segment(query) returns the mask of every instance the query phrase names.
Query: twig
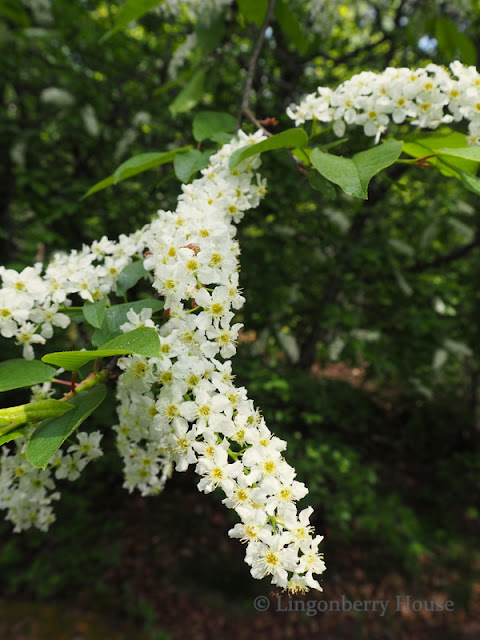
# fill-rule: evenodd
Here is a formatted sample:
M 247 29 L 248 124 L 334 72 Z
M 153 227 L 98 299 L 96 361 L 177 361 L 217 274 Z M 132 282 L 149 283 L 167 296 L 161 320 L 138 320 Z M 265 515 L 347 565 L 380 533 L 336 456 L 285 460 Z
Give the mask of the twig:
M 240 113 L 238 119 L 238 128 L 240 128 L 243 114 L 247 114 L 249 107 L 250 96 L 258 58 L 264 42 L 266 30 L 272 18 L 276 0 L 269 0 L 269 3 L 265 17 L 251 54 L 249 62 L 245 84 L 243 93 Z
M 266 129 L 258 119 L 257 119 L 249 108 L 250 107 L 246 107 L 243 109 L 243 113 L 256 125 L 258 129 L 261 129 L 267 137 L 269 137 L 273 135 L 273 134 Z
M 419 262 L 407 268 L 406 271 L 413 273 L 420 273 L 426 270 L 439 267 L 467 256 L 473 249 L 480 247 L 480 233 L 469 243 L 453 249 L 450 253 L 439 257 L 429 262 Z

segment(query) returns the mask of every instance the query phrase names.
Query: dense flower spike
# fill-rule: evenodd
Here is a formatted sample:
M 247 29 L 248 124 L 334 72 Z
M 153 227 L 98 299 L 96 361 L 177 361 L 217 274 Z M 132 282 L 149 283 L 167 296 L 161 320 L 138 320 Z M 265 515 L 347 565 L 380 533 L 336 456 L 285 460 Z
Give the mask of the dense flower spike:
M 450 66 L 451 74 L 446 68 L 433 64 L 414 70 L 406 68 L 387 68 L 381 73 L 361 72 L 333 90 L 319 86 L 316 93 L 307 95 L 299 105 L 291 105 L 287 110 L 287 115 L 294 120 L 297 126 L 309 120 L 315 119 L 320 122 L 333 123 L 333 130 L 338 137 L 344 136 L 347 125 L 362 126 L 366 135 L 375 137 L 377 142 L 391 122 L 398 124 L 406 122 L 422 128 L 434 129 L 443 124 L 464 119 L 468 121 L 468 140 L 470 144 L 480 144 L 480 75 L 474 66 L 468 67 L 455 60 Z
M 156 327 L 160 337 L 161 359 L 127 355 L 117 361 L 122 372 L 117 384 L 118 411 L 117 444 L 124 461 L 126 489 L 139 489 L 144 496 L 160 492 L 173 469 L 184 471 L 192 464 L 200 478 L 198 490 L 208 493 L 219 487 L 225 494 L 224 505 L 235 510 L 241 521 L 228 534 L 246 543 L 246 560 L 255 579 L 270 575 L 273 584 L 294 592 L 321 588 L 314 576 L 326 569 L 317 547 L 323 538 L 314 535 L 309 522 L 311 507 L 298 514 L 296 504 L 308 491 L 284 458 L 285 442 L 272 435 L 244 388 L 234 387 L 230 359 L 235 354 L 239 323 L 232 324 L 234 313 L 245 302 L 238 285 L 238 245 L 235 226 L 249 209 L 256 207 L 266 192 L 265 181 L 255 172 L 261 163 L 257 155 L 230 172 L 228 161 L 235 149 L 264 139 L 261 132 L 248 136 L 239 131 L 239 137 L 213 155 L 202 177 L 183 187 L 175 212 L 160 211 L 156 219 L 138 233 L 115 242 L 105 239 L 68 256 L 56 256 L 42 275 L 41 264 L 20 274 L 6 269 L 1 270 L 6 313 L 2 317 L 2 335 L 18 339 L 19 330 L 29 335 L 23 355 L 33 357 L 32 344 L 52 337 L 52 325 L 66 327 L 69 319 L 59 311 L 59 305 L 68 308 L 73 293 L 90 302 L 115 291 L 118 273 L 136 255 L 146 255 L 143 266 L 152 273 L 153 286 L 164 299 L 167 319 L 161 327 L 153 321 L 151 309 L 131 310 L 120 330 L 126 332 L 142 326 Z M 77 443 L 58 455 L 47 471 L 30 470 L 31 482 L 38 488 L 33 501 L 25 482 L 17 481 L 17 469 L 28 469 L 22 447 L 0 459 L 1 480 L 0 507 L 6 508 L 18 531 L 32 525 L 46 529 L 54 517 L 50 502 L 58 497 L 52 477 L 74 479 L 88 460 L 100 455 L 99 434 L 80 434 Z

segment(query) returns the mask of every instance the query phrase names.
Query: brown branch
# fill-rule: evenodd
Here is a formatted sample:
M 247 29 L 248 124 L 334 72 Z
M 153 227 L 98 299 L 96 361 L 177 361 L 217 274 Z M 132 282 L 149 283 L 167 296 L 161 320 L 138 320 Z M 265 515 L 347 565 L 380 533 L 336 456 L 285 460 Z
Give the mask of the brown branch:
M 267 137 L 271 137 L 273 134 L 266 129 L 261 122 L 257 119 L 249 108 L 250 107 L 244 107 L 243 112 L 251 121 L 253 123 L 257 126 L 257 128 L 262 130 Z
M 406 271 L 413 273 L 420 273 L 426 270 L 444 265 L 464 257 L 470 253 L 475 248 L 480 247 L 480 232 L 475 239 L 469 243 L 456 248 L 447 254 L 429 262 L 417 263 L 407 268 Z
M 342 63 L 356 57 L 360 54 L 365 53 L 373 49 L 378 45 L 386 41 L 390 41 L 391 39 L 389 36 L 383 35 L 379 40 L 371 42 L 361 47 L 359 47 L 351 51 L 337 57 L 334 57 L 324 51 L 319 51 L 318 55 L 337 64 Z
M 255 74 L 258 58 L 264 42 L 266 30 L 272 18 L 276 2 L 276 0 L 269 0 L 269 3 L 265 17 L 252 51 L 249 62 L 246 79 L 244 87 L 240 113 L 238 119 L 238 128 L 240 128 L 243 114 L 249 109 L 249 104 L 253 81 Z

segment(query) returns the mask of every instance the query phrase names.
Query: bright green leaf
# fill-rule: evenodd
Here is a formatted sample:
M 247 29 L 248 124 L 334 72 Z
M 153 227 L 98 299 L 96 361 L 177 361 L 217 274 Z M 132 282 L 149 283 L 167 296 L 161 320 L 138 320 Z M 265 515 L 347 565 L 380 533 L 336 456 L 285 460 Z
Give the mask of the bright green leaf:
M 107 350 L 115 350 L 126 349 L 128 353 L 152 357 L 161 357 L 160 350 L 160 341 L 156 330 L 151 327 L 141 327 L 116 337 L 106 343 L 100 347 L 100 351 Z
M 64 404 L 68 404 L 73 410 L 59 418 L 50 418 L 41 422 L 34 431 L 27 446 L 26 456 L 32 465 L 39 468 L 45 468 L 48 462 L 63 443 L 103 401 L 106 395 L 105 385 L 99 384 L 90 391 L 80 393 Z
M 144 355 L 150 357 L 160 357 L 160 344 L 157 332 L 154 328 L 150 328 L 142 327 L 131 331 L 114 338 L 95 351 L 72 351 L 56 352 L 45 355 L 42 359 L 45 362 L 56 365 L 70 371 L 75 371 L 87 363 L 94 360 L 121 355 L 128 355 L 133 354 Z
M 473 161 L 479 164 L 480 160 L 480 146 L 468 146 L 470 147 L 456 148 L 444 148 L 436 149 L 436 154 L 441 155 L 452 156 L 456 158 L 460 158 Z
M 438 168 L 443 175 L 456 177 L 459 178 L 459 173 L 463 171 L 474 174 L 478 170 L 479 162 L 475 159 L 479 157 L 475 147 L 470 147 L 467 142 L 466 135 L 446 129 L 444 133 L 437 133 L 428 135 L 417 136 L 413 136 L 411 142 L 405 142 L 403 152 L 415 158 L 427 158 L 428 163 Z
M 382 144 L 365 151 L 356 154 L 350 159 L 322 152 L 318 149 L 314 149 L 310 157 L 312 163 L 319 173 L 332 182 L 340 186 L 347 194 L 364 199 L 368 199 L 368 187 L 370 180 L 382 170 L 393 164 L 401 154 L 403 142 L 394 140 L 390 140 Z
M 123 296 L 129 289 L 136 285 L 139 280 L 146 276 L 147 272 L 143 265 L 143 260 L 137 260 L 127 265 L 118 276 L 116 287 L 116 292 L 119 296 Z
M 126 355 L 131 352 L 127 349 L 113 349 L 107 350 L 88 351 L 72 351 L 54 352 L 43 356 L 42 361 L 50 363 L 69 371 L 76 371 L 89 362 L 102 358 L 111 357 L 122 355 Z
M 85 318 L 88 323 L 92 326 L 99 329 L 102 325 L 105 315 L 107 300 L 106 296 L 93 303 L 86 301 L 83 307 L 82 311 Z
M 191 145 L 181 148 L 166 152 L 150 153 L 136 155 L 126 161 L 119 166 L 112 175 L 91 187 L 81 198 L 81 200 L 97 192 L 133 176 L 151 169 L 173 161 L 176 154 L 184 152 L 191 149 Z
M 175 157 L 174 164 L 174 168 L 176 176 L 181 182 L 186 183 L 190 182 L 191 178 L 201 169 L 205 168 L 208 164 L 211 153 L 210 151 L 202 152 L 198 150 L 192 150 Z
M 174 116 L 180 113 L 188 112 L 199 102 L 203 95 L 205 80 L 207 69 L 204 67 L 196 71 L 195 73 L 173 102 L 169 107 L 170 112 Z
M 236 125 L 236 119 L 228 113 L 209 111 L 205 111 L 197 114 L 193 121 L 193 135 L 196 141 L 199 142 L 208 139 L 213 135 L 220 132 L 234 132 Z
M 35 360 L 28 361 L 24 359 L 12 359 L 0 363 L 0 392 L 34 385 L 50 381 L 55 375 L 55 369 L 39 361 Z
M 256 154 L 268 151 L 286 148 L 304 147 L 308 142 L 308 137 L 305 131 L 300 128 L 293 128 L 280 133 L 267 138 L 267 139 L 258 143 L 248 145 L 239 149 L 232 154 L 229 161 L 229 166 L 232 170 L 241 162 Z

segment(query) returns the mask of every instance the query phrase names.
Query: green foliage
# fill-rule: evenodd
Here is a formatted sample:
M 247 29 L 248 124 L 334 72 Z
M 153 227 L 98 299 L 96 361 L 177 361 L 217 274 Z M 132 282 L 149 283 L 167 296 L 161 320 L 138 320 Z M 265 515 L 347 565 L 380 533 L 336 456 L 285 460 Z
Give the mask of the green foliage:
M 189 146 L 169 152 L 153 153 L 147 153 L 138 155 L 131 158 L 118 167 L 112 175 L 96 184 L 87 191 L 81 199 L 85 198 L 109 186 L 115 185 L 124 180 L 153 168 L 172 162 L 176 156 L 177 153 L 181 153 L 189 149 Z
M 116 288 L 118 296 L 123 296 L 127 291 L 133 287 L 143 278 L 147 275 L 147 271 L 144 269 L 142 259 L 131 263 L 125 267 L 119 275 Z M 101 328 L 104 319 L 103 317 L 99 325 L 92 325 Z
M 261 26 L 265 18 L 268 6 L 268 0 L 238 0 L 239 9 L 244 16 L 249 20 L 253 22 L 258 26 Z
M 125 0 L 125 1 L 118 10 L 115 17 L 114 26 L 102 39 L 105 40 L 112 36 L 116 32 L 125 28 L 132 22 L 137 20 L 154 8 L 161 4 L 162 0 Z
M 55 369 L 41 362 L 35 360 L 29 361 L 25 361 L 25 359 L 10 359 L 0 363 L 0 392 L 7 391 L 23 387 L 30 386 L 51 380 L 55 374 Z
M 61 416 L 71 409 L 67 404 L 54 399 L 47 399 L 41 401 L 0 409 L 0 433 L 11 426 L 16 426 L 31 422 L 38 422 L 46 418 L 56 416 Z
M 76 371 L 89 362 L 99 359 L 122 355 L 135 354 L 150 357 L 161 357 L 160 352 L 160 343 L 158 335 L 154 328 L 146 327 L 142 327 L 128 332 L 113 338 L 101 346 L 98 350 L 92 351 L 68 351 L 52 353 L 43 356 L 42 361 L 51 364 L 58 366 L 70 371 Z
M 150 308 L 154 313 L 163 309 L 163 302 L 155 299 L 142 299 L 133 302 L 116 305 L 107 308 L 104 322 L 101 329 L 94 331 L 92 338 L 92 345 L 98 347 L 122 332 L 119 327 L 127 321 L 127 315 L 131 308 L 137 315 L 145 308 Z
M 222 132 L 234 132 L 236 125 L 236 119 L 228 113 L 209 111 L 199 112 L 194 118 L 192 126 L 192 132 L 194 137 L 197 142 L 201 142 L 207 139 L 209 139 L 216 134 Z
M 175 157 L 174 164 L 175 175 L 181 182 L 186 183 L 190 182 L 197 172 L 207 166 L 211 154 L 210 151 L 202 152 L 196 149 L 195 149 Z
M 229 161 L 230 168 L 233 169 L 242 162 L 255 155 L 269 151 L 288 148 L 300 148 L 306 145 L 308 141 L 308 137 L 304 130 L 300 128 L 286 130 L 257 143 L 248 145 L 239 149 L 233 153 Z
M 348 194 L 364 199 L 368 199 L 368 187 L 370 180 L 382 170 L 392 165 L 399 157 L 402 151 L 403 142 L 394 140 L 390 140 L 380 145 L 354 155 L 351 159 L 337 156 L 314 149 L 310 156 L 310 160 L 319 173 L 342 188 Z
M 471 65 L 475 65 L 477 61 L 477 54 L 474 43 L 464 32 L 460 31 L 452 20 L 445 18 L 438 18 L 435 22 L 435 37 L 438 43 L 439 48 L 447 58 L 452 60 L 457 59 L 461 60 L 464 64 Z
M 203 96 L 207 71 L 207 67 L 202 67 L 194 72 L 191 78 L 169 107 L 170 112 L 174 117 L 179 114 L 191 111 L 194 106 L 198 104 Z
M 33 466 L 45 469 L 49 461 L 60 447 L 102 402 L 106 396 L 105 386 L 100 384 L 89 391 L 79 393 L 66 403 L 62 404 L 72 410 L 58 418 L 48 418 L 40 423 L 33 432 L 27 446 L 26 457 Z
M 95 302 L 86 301 L 83 306 L 82 311 L 86 321 L 92 326 L 97 328 L 101 328 L 105 317 L 106 308 L 107 302 L 107 298 L 104 297 L 99 300 Z

